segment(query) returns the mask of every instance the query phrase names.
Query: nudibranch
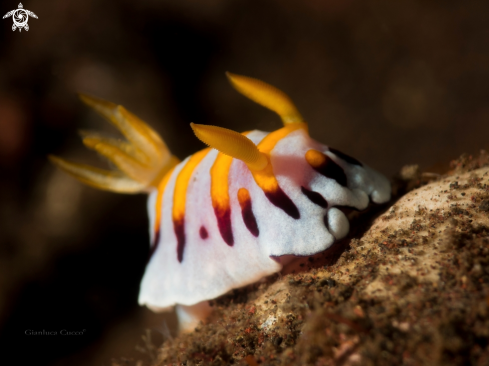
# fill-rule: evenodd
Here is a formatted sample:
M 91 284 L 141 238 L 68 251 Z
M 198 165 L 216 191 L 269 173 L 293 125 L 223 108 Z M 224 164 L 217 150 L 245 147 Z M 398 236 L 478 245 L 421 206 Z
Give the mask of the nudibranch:
M 187 328 L 206 312 L 206 302 L 233 289 L 244 286 L 281 270 L 282 264 L 276 259 L 286 255 L 305 256 L 322 252 L 349 233 L 349 222 L 341 208 L 346 206 L 358 210 L 366 209 L 370 200 L 380 204 L 390 200 L 390 183 L 385 177 L 354 158 L 314 140 L 308 135 L 308 126 L 289 97 L 278 89 L 259 80 L 228 73 L 228 78 L 235 89 L 252 100 L 277 113 L 285 126 L 271 133 L 256 130 L 241 133 L 215 126 L 191 124 L 194 134 L 209 147 L 192 155 L 181 162 L 171 154 L 164 141 L 151 127 L 121 106 L 81 94 L 82 101 L 113 123 L 128 140 L 121 141 L 90 132 L 83 133 L 83 144 L 108 158 L 119 169 L 110 171 L 70 162 L 51 155 L 51 160 L 60 168 L 85 183 L 101 189 L 123 193 L 149 193 L 148 207 L 150 226 L 150 256 L 140 288 L 139 303 L 154 309 L 163 309 L 178 305 L 177 312 L 183 324 Z

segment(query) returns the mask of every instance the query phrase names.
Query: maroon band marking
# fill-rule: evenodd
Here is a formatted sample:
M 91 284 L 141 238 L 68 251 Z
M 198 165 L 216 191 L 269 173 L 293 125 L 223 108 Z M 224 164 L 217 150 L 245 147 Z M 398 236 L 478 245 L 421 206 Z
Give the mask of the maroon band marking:
M 201 226 L 199 232 L 201 238 L 205 240 L 206 239 L 208 238 L 208 234 L 207 229 L 203 226 Z
M 306 189 L 305 187 L 301 186 L 301 190 L 304 195 L 312 202 L 317 205 L 323 208 L 327 208 L 328 207 L 328 203 L 320 193 Z
M 328 178 L 333 179 L 339 184 L 345 187 L 347 186 L 347 178 L 345 173 L 343 169 L 328 156 L 323 154 L 326 158 L 324 162 L 320 165 L 312 168 L 319 173 Z
M 183 218 L 180 220 L 173 220 L 174 227 L 174 231 L 177 239 L 177 258 L 180 263 L 183 261 L 183 256 L 186 238 L 185 237 L 185 229 L 184 220 Z
M 288 215 L 295 219 L 300 219 L 300 214 L 298 209 L 290 198 L 282 190 L 279 185 L 275 191 L 264 191 L 266 196 L 272 204 L 283 210 Z
M 360 162 L 354 158 L 338 150 L 333 148 L 329 148 L 330 151 L 345 161 L 349 163 L 354 165 L 363 166 L 361 162 Z
M 222 209 L 215 207 L 214 210 L 217 220 L 219 230 L 223 239 L 228 246 L 233 246 L 234 242 L 231 223 L 231 212 L 230 208 Z
M 253 236 L 258 237 L 259 235 L 259 231 L 255 216 L 254 215 L 252 210 L 252 206 L 251 199 L 247 199 L 242 202 L 240 200 L 240 205 L 241 207 L 243 220 L 247 228 L 251 233 Z

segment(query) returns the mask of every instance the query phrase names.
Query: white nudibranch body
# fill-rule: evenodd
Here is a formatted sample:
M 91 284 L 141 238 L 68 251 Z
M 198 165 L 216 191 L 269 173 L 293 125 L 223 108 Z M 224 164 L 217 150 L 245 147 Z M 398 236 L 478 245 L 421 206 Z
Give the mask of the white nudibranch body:
M 386 178 L 357 160 L 310 138 L 306 124 L 290 99 L 281 91 L 256 79 L 228 74 L 231 83 L 239 92 L 279 114 L 285 127 L 270 133 L 255 130 L 244 134 L 218 127 L 191 124 L 196 136 L 210 146 L 180 162 L 170 154 L 163 141 L 149 126 L 119 106 L 86 96 L 82 99 L 119 127 L 131 143 L 120 143 L 91 133 L 84 143 L 111 159 L 121 171 L 106 171 L 68 162 L 59 158 L 51 157 L 57 165 L 84 182 L 99 188 L 129 193 L 149 191 L 148 207 L 151 243 L 150 258 L 141 284 L 139 303 L 155 309 L 181 305 L 177 312 L 185 328 L 190 328 L 207 313 L 206 301 L 217 297 L 232 289 L 244 286 L 281 270 L 282 264 L 271 258 L 287 255 L 305 256 L 325 251 L 337 240 L 346 236 L 349 230 L 349 220 L 339 208 L 346 207 L 362 210 L 372 201 L 380 204 L 390 200 L 390 183 Z

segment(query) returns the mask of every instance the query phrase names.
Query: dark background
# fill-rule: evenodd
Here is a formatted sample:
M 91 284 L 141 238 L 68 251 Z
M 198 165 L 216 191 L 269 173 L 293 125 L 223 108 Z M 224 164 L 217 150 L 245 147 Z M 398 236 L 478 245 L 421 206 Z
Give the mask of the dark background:
M 163 0 L 114 1 L 35 0 L 23 2 L 24 8 L 33 11 L 40 19 L 29 18 L 30 31 L 12 32 L 12 18 L 0 22 L 0 336 L 1 362 L 11 356 L 18 365 L 31 361 L 39 365 L 109 365 L 111 357 L 143 358 L 134 348 L 146 328 L 150 328 L 157 345 L 176 327 L 173 316 L 156 316 L 137 305 L 137 293 L 148 250 L 145 196 L 124 196 L 90 189 L 50 166 L 45 156 L 51 153 L 82 162 L 104 166 L 95 155 L 84 149 L 76 132 L 80 129 L 113 131 L 110 126 L 78 101 L 76 92 L 88 93 L 126 106 L 160 132 L 175 155 L 183 158 L 203 147 L 189 129 L 189 122 L 213 124 L 240 131 L 258 128 L 269 131 L 281 127 L 278 117 L 240 96 L 228 84 L 223 72 L 230 71 L 263 79 L 289 93 L 308 122 L 312 137 L 368 163 L 390 177 L 404 164 L 419 163 L 422 169 L 434 171 L 464 152 L 473 154 L 489 146 L 489 1 L 368 0 L 364 1 L 342 0 Z M 38 331 L 85 330 L 83 336 L 26 336 L 26 329 Z M 0 1 L 0 15 L 17 8 L 17 1 Z

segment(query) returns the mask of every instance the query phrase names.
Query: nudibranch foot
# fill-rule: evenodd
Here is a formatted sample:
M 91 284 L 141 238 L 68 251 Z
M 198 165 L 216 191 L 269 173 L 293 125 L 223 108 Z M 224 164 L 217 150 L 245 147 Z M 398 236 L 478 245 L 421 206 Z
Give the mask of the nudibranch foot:
M 179 328 L 179 332 L 186 332 L 193 331 L 201 322 L 205 322 L 207 318 L 212 312 L 212 308 L 209 303 L 209 301 L 203 301 L 191 306 L 179 305 L 176 306 L 176 313 L 178 318 Z

